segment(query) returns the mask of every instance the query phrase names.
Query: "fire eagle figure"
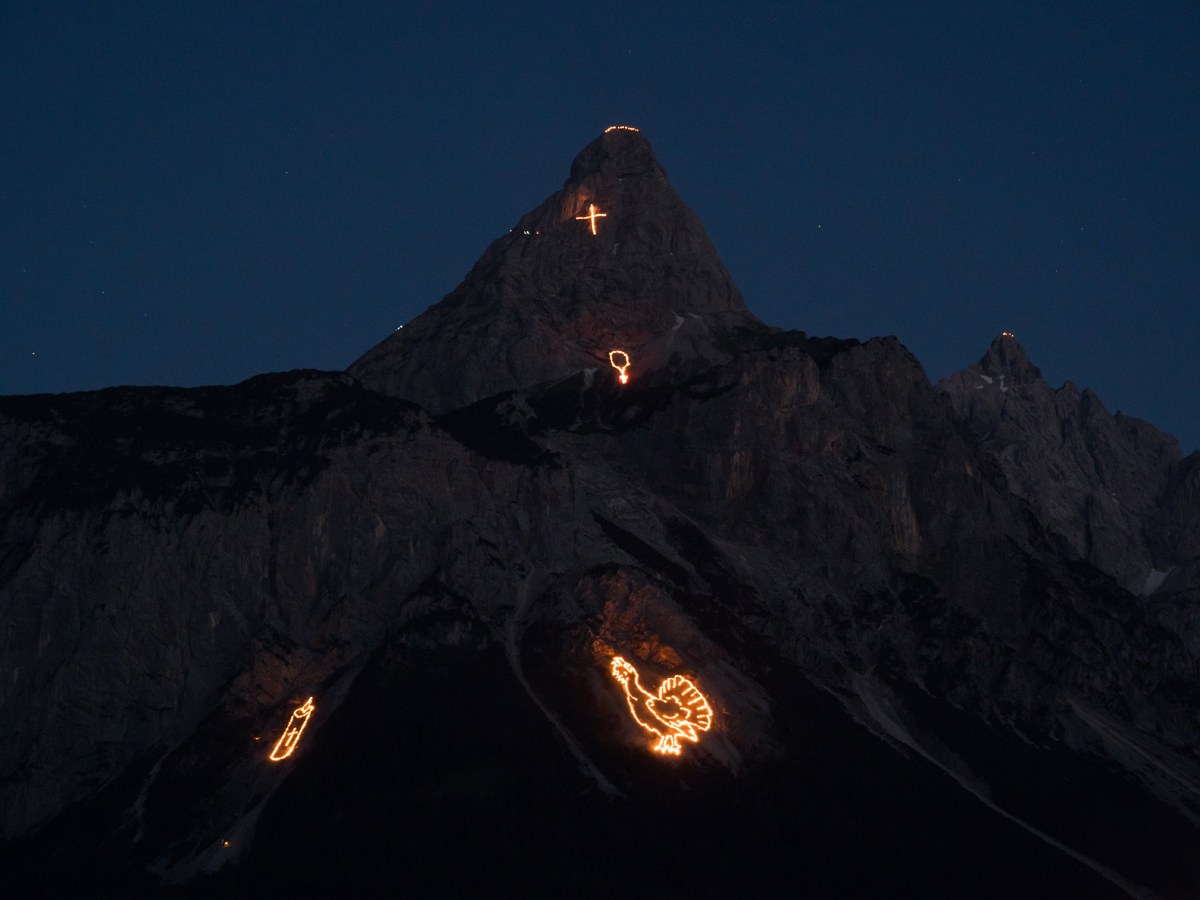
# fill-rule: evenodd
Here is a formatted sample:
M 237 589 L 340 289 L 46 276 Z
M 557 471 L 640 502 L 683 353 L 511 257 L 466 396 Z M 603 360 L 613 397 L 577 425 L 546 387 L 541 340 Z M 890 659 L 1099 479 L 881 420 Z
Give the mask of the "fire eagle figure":
M 639 725 L 660 738 L 653 746 L 654 751 L 667 755 L 679 755 L 681 751 L 678 740 L 682 738 L 696 743 L 699 739 L 699 733 L 710 730 L 713 718 L 712 710 L 707 701 L 691 681 L 680 675 L 671 676 L 660 684 L 657 695 L 651 694 L 641 686 L 637 671 L 621 657 L 613 657 L 612 674 L 624 686 L 631 714 Z

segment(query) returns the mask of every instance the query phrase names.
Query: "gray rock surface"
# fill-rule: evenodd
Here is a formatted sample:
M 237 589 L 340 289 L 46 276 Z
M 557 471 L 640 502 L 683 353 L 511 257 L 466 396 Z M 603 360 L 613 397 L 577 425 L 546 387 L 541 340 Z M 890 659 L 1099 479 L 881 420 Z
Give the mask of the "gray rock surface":
M 1013 335 L 998 336 L 980 362 L 940 381 L 937 388 L 949 395 L 957 412 L 967 420 L 1001 462 L 1013 492 L 1030 503 L 1064 554 L 1086 560 L 1116 578 L 1128 591 L 1140 593 L 1154 569 L 1163 572 L 1200 554 L 1196 523 L 1200 518 L 1195 473 L 1200 453 L 1183 460 L 1178 441 L 1143 420 L 1107 411 L 1099 397 L 1088 388 L 1081 392 L 1069 381 L 1056 391 L 1049 387 Z

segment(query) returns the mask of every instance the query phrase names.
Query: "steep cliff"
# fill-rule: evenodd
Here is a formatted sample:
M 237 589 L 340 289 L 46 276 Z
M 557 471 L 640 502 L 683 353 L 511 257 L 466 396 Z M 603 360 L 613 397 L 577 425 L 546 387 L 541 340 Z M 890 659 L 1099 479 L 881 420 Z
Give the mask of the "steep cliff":
M 55 876 L 59 894 L 82 893 L 95 881 L 178 896 L 362 894 L 386 889 L 423 895 L 770 896 L 1076 897 L 1182 895 L 1200 887 L 1199 596 L 1184 587 L 1160 605 L 1140 603 L 1054 531 L 1036 500 L 1013 492 L 1004 462 L 894 338 L 847 342 L 766 328 L 753 319 L 639 134 L 611 131 L 580 154 L 567 186 L 491 247 L 458 291 L 343 373 L 265 375 L 232 388 L 112 390 L 78 395 L 0 398 L 0 804 L 6 836 L 0 883 L 17 894 L 41 888 L 56 860 L 78 860 Z M 678 675 L 704 693 L 713 722 L 675 757 L 657 755 L 612 667 L 620 655 L 651 689 Z M 1162 444 L 1165 470 L 1184 474 L 1155 514 L 1178 542 L 1196 476 Z M 267 758 L 294 710 L 310 696 L 316 706 L 291 758 Z M 628 384 L 606 362 L 610 344 L 629 348 Z M 590 203 L 609 213 L 595 233 L 574 216 Z

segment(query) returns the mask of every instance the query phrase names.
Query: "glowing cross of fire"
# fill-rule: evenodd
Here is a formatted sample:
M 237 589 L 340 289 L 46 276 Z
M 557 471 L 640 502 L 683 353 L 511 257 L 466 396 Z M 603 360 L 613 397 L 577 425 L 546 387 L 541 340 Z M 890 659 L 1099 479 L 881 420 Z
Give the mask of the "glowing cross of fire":
M 619 373 L 619 379 L 622 384 L 628 383 L 628 377 L 627 370 L 631 363 L 628 354 L 621 350 L 612 350 L 609 355 L 610 363 Z M 617 358 L 623 358 L 625 363 L 619 363 Z
M 598 213 L 594 204 L 589 204 L 589 214 L 585 216 L 580 216 L 574 217 L 578 220 L 589 220 L 592 234 L 597 235 L 595 220 L 602 217 L 607 217 L 608 214 Z
M 637 671 L 621 657 L 613 657 L 612 674 L 623 684 L 632 716 L 639 725 L 660 738 L 651 749 L 665 755 L 680 755 L 680 738 L 695 742 L 699 741 L 699 733 L 709 731 L 714 715 L 706 699 L 689 679 L 679 675 L 671 676 L 660 685 L 657 695 L 651 694 L 641 686 Z
M 280 761 L 290 756 L 294 751 L 301 735 L 315 709 L 312 696 L 303 705 L 294 711 L 283 734 L 275 746 L 270 756 L 271 761 Z

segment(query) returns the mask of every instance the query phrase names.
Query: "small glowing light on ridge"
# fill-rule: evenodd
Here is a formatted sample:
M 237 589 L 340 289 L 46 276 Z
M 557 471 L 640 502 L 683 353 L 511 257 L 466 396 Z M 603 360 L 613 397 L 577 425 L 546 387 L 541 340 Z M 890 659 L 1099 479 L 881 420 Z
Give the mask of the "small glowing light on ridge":
M 607 217 L 607 214 L 599 213 L 596 210 L 594 204 L 589 204 L 589 214 L 585 216 L 580 216 L 574 217 L 578 220 L 590 220 L 591 233 L 595 235 L 597 234 L 595 220 L 598 218 Z
M 1001 336 L 1008 337 L 1014 337 L 1016 336 L 1012 333 L 1007 332 L 1003 332 Z
M 275 746 L 270 756 L 271 761 L 280 761 L 288 757 L 294 752 L 300 737 L 314 710 L 313 697 L 310 697 L 303 705 L 294 711 L 284 732 Z
M 660 685 L 657 695 L 651 694 L 641 686 L 638 674 L 632 665 L 619 656 L 612 659 L 612 675 L 624 686 L 631 714 L 638 725 L 659 737 L 652 750 L 665 755 L 680 755 L 680 738 L 697 743 L 700 733 L 710 730 L 713 718 L 712 709 L 704 696 L 689 679 L 679 675 L 669 677 Z
M 628 377 L 627 370 L 631 363 L 629 356 L 625 351 L 619 350 L 612 350 L 609 354 L 610 364 L 619 372 L 619 379 L 622 384 L 628 383 Z M 623 358 L 625 363 L 618 363 L 618 358 Z
M 634 132 L 638 132 L 640 130 L 632 126 L 618 125 L 614 125 L 606 128 L 604 133 L 608 133 L 614 130 L 625 130 Z

